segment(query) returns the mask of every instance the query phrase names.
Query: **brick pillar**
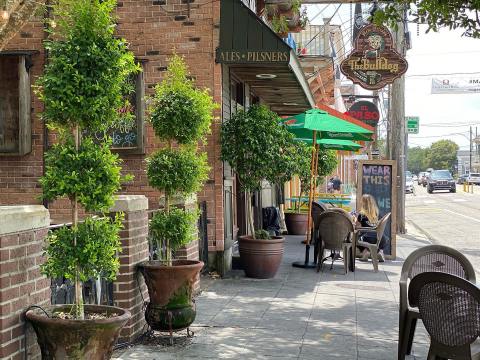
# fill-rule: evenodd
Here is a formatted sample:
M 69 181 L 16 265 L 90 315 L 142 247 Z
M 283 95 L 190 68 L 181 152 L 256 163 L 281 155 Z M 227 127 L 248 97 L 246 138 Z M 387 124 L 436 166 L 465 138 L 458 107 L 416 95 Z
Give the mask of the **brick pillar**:
M 50 304 L 50 280 L 40 274 L 40 265 L 44 262 L 43 253 L 44 240 L 47 234 L 50 223 L 49 211 L 41 205 L 33 205 L 31 206 L 6 206 L 0 207 L 0 340 L 0 359 L 8 360 L 23 359 L 25 355 L 25 348 L 27 347 L 29 360 L 40 358 L 39 348 L 36 344 L 36 338 L 32 330 L 28 330 L 27 343 L 26 347 L 25 329 L 23 313 L 32 304 L 44 306 Z
M 119 255 L 120 265 L 119 275 L 114 283 L 114 301 L 116 306 L 129 310 L 132 314 L 132 318 L 122 330 L 120 342 L 133 340 L 142 333 L 145 322 L 143 308 L 143 300 L 148 302 L 148 293 L 142 276 L 137 273 L 137 266 L 139 263 L 149 259 L 148 230 L 148 199 L 143 195 L 118 195 L 114 206 L 110 210 L 112 214 L 119 212 L 123 212 L 125 217 L 124 222 L 124 227 L 120 235 L 121 239 L 122 251 Z M 140 294 L 139 283 L 143 296 Z

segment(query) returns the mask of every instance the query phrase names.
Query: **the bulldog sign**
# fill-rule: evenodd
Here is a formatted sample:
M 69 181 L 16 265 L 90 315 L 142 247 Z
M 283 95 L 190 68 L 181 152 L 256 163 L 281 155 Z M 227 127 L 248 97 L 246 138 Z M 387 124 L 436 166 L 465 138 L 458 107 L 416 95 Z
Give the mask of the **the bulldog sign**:
M 355 83 L 366 89 L 373 90 L 379 89 L 392 82 L 406 72 L 408 67 L 407 61 L 395 50 L 391 33 L 386 27 L 370 24 L 361 29 L 356 39 L 354 48 L 351 53 L 341 64 L 341 69 L 342 73 Z

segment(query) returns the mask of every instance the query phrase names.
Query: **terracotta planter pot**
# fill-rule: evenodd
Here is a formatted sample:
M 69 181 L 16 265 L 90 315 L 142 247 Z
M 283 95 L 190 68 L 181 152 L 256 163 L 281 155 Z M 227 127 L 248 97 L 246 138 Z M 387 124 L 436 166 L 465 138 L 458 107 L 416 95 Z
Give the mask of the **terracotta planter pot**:
M 164 263 L 159 261 L 150 261 L 144 262 L 139 265 L 139 270 L 143 273 L 148 290 L 150 300 L 145 313 L 145 318 L 147 322 L 153 330 L 162 331 L 175 331 L 184 329 L 190 326 L 196 318 L 196 309 L 192 297 L 194 284 L 204 264 L 202 261 L 182 260 L 174 260 L 172 266 L 168 266 Z
M 117 316 L 104 319 L 92 320 L 66 320 L 55 318 L 49 318 L 40 309 L 30 310 L 25 315 L 28 321 L 30 321 L 37 335 L 37 341 L 40 347 L 43 360 L 63 359 L 94 360 L 101 360 L 110 359 L 112 354 L 113 346 L 116 342 L 122 328 L 132 316 L 129 311 L 116 307 L 92 305 L 85 305 L 85 313 L 98 313 L 117 314 Z M 71 305 L 58 305 L 47 308 L 47 312 L 70 312 Z
M 307 230 L 307 226 L 308 218 L 306 213 L 285 213 L 285 221 L 287 229 L 289 235 L 305 235 Z
M 280 265 L 284 251 L 284 237 L 274 237 L 270 240 L 260 239 L 254 239 L 250 236 L 241 236 L 239 239 L 239 250 L 241 263 L 247 277 L 263 279 L 273 278 L 275 275 Z

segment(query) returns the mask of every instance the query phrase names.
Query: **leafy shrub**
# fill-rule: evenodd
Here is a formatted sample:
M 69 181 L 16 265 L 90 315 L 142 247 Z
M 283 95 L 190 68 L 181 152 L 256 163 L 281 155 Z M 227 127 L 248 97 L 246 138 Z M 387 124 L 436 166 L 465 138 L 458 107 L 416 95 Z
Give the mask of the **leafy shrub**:
M 154 241 L 157 243 L 157 250 L 163 247 L 162 244 L 166 244 L 168 241 L 168 245 L 173 251 L 187 244 L 196 239 L 197 235 L 197 221 L 200 214 L 196 211 L 191 211 L 178 208 L 173 208 L 168 211 L 170 212 L 160 211 L 155 214 L 150 223 L 150 231 Z
M 47 122 L 59 127 L 69 127 L 78 125 L 82 128 L 88 127 L 91 132 L 107 128 L 118 118 L 118 110 L 123 106 L 122 89 L 129 75 L 134 72 L 138 72 L 139 68 L 135 63 L 133 54 L 128 52 L 125 40 L 114 37 L 115 19 L 110 15 L 116 6 L 116 0 L 60 0 L 54 9 L 56 26 L 53 30 L 54 36 L 51 40 L 46 41 L 45 45 L 49 52 L 49 59 L 44 72 L 37 83 L 37 92 L 46 107 L 42 115 Z
M 190 194 L 200 190 L 204 182 L 208 177 L 209 168 L 206 155 L 206 153 L 198 154 L 190 149 L 162 149 L 153 154 L 147 161 L 147 175 L 149 180 L 149 184 L 155 188 L 162 190 L 168 195 L 172 195 L 176 193 Z
M 43 190 L 43 199 L 52 200 L 61 197 L 67 197 L 72 200 L 76 194 L 78 202 L 84 206 L 87 211 L 107 211 L 114 203 L 113 194 L 120 189 L 122 177 L 119 157 L 111 152 L 108 143 L 102 144 L 95 144 L 91 138 L 85 138 L 81 144 L 77 153 L 73 140 L 69 139 L 62 143 L 55 144 L 45 155 L 45 175 L 39 180 Z
M 125 110 L 129 107 L 124 97 L 128 90 L 128 77 L 141 70 L 135 63 L 133 54 L 129 52 L 124 40 L 115 36 L 115 18 L 111 15 L 116 6 L 116 0 L 57 0 L 52 2 L 53 14 L 57 26 L 50 29 L 50 36 L 45 45 L 49 52 L 49 61 L 37 83 L 36 92 L 44 104 L 43 118 L 49 126 L 57 131 L 62 141 L 46 153 L 45 175 L 40 179 L 45 199 L 51 200 L 61 197 L 68 197 L 75 205 L 79 203 L 89 211 L 106 211 L 114 203 L 113 194 L 120 189 L 121 176 L 118 157 L 110 152 L 108 143 L 97 145 L 88 137 L 81 142 L 79 134 L 93 134 L 111 127 L 120 121 L 124 122 L 129 120 Z M 48 258 L 43 268 L 44 273 L 52 277 L 66 277 L 75 281 L 75 318 L 84 319 L 81 281 L 101 275 L 110 279 L 114 278 L 119 266 L 116 254 L 119 249 L 118 232 L 121 226 L 120 217 L 113 221 L 88 218 L 81 224 L 77 224 L 78 210 L 73 206 L 72 228 L 63 228 L 51 234 L 45 252 Z
M 162 83 L 156 86 L 155 93 L 150 110 L 150 121 L 156 134 L 159 138 L 168 142 L 168 148 L 157 151 L 147 159 L 147 175 L 151 186 L 165 193 L 165 210 L 156 214 L 150 225 L 152 236 L 157 244 L 158 256 L 164 253 L 167 264 L 171 266 L 171 250 L 186 244 L 196 238 L 196 228 L 198 216 L 197 212 L 190 212 L 175 208 L 170 209 L 170 197 L 178 193 L 188 195 L 199 191 L 208 177 L 209 168 L 206 154 L 197 152 L 197 141 L 204 141 L 206 135 L 210 130 L 210 125 L 213 118 L 212 112 L 217 106 L 213 101 L 207 90 L 202 90 L 195 88 L 194 83 L 189 76 L 187 67 L 182 58 L 175 54 L 169 61 L 166 77 Z M 173 147 L 173 140 L 179 144 L 178 148 Z
M 202 90 L 195 88 L 194 83 L 188 76 L 188 69 L 182 58 L 175 54 L 170 60 L 166 78 L 161 84 L 156 86 L 151 112 L 150 120 L 154 129 L 156 136 L 165 140 L 175 140 L 181 144 L 192 144 L 204 138 L 206 134 L 210 131 L 210 125 L 213 118 L 212 112 L 217 106 L 213 101 L 207 90 Z
M 261 239 L 268 240 L 272 239 L 272 238 L 268 231 L 267 231 L 263 229 L 260 229 L 255 231 L 255 238 L 257 239 Z
M 64 277 L 71 280 L 75 280 L 77 274 L 80 281 L 84 281 L 101 276 L 109 280 L 114 280 L 118 271 L 120 265 L 116 254 L 121 251 L 120 241 L 118 233 L 122 227 L 122 216 L 118 216 L 114 219 L 106 218 L 98 219 L 86 218 L 85 222 L 78 224 L 78 226 L 72 228 L 64 227 L 50 233 L 47 239 L 48 245 L 44 251 L 47 256 L 47 260 L 41 267 L 43 274 L 53 278 L 59 278 Z M 74 243 L 76 239 L 76 246 Z

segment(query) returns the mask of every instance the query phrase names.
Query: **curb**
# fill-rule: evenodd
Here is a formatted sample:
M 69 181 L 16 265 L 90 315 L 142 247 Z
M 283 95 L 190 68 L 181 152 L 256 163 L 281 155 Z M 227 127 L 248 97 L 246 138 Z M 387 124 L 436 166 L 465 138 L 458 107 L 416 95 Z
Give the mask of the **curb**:
M 440 242 L 435 239 L 431 234 L 422 228 L 412 220 L 411 219 L 407 219 L 407 222 L 410 224 L 424 236 L 430 241 L 433 243 L 431 244 L 440 244 Z

